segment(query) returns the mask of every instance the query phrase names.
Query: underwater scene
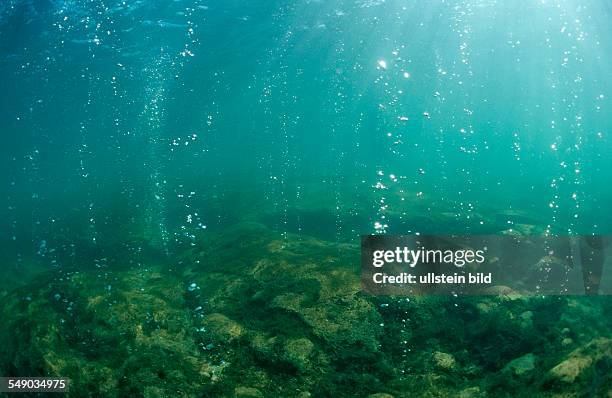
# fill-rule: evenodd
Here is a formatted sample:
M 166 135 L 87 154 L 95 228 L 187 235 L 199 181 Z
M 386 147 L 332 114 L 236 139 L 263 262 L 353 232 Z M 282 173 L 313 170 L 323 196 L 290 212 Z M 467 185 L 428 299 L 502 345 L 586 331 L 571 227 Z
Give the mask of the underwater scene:
M 258 0 L 1 0 L 0 5 L 0 131 L 2 137 L 0 193 L 0 377 L 69 378 L 68 392 L 0 392 L 0 396 L 137 397 L 366 397 L 370 398 L 435 397 L 483 398 L 500 397 L 612 397 L 612 297 L 608 295 L 525 295 L 506 287 L 494 295 L 389 295 L 364 292 L 360 278 L 361 236 L 369 235 L 612 236 L 612 3 L 606 0 Z

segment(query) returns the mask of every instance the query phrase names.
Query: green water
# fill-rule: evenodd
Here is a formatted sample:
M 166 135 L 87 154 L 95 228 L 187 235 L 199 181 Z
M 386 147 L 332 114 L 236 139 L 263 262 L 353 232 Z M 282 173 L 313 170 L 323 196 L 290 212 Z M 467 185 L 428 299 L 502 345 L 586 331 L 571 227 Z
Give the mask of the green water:
M 608 298 L 418 298 L 369 297 L 359 291 L 359 236 L 366 234 L 612 234 L 612 180 L 611 101 L 612 7 L 605 1 L 310 1 L 100 1 L 6 0 L 0 4 L 0 129 L 2 135 L 0 195 L 0 261 L 5 277 L 0 280 L 0 376 L 66 376 L 73 380 L 70 396 L 184 396 L 303 397 L 390 395 L 397 397 L 610 396 L 612 303 Z

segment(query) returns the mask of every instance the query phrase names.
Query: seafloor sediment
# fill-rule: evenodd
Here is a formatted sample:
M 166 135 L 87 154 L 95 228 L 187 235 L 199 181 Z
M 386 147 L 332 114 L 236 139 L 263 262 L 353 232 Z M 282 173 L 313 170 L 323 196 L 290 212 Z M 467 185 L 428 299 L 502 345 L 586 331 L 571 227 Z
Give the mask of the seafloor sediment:
M 192 248 L 134 266 L 74 267 L 40 275 L 32 282 L 2 297 L 0 307 L 0 374 L 8 376 L 58 376 L 71 378 L 70 396 L 219 397 L 451 397 L 611 397 L 612 385 L 612 300 L 605 297 L 425 297 L 373 297 L 361 294 L 358 270 L 358 246 L 298 236 L 278 234 L 258 223 L 241 223 L 212 238 L 201 237 Z

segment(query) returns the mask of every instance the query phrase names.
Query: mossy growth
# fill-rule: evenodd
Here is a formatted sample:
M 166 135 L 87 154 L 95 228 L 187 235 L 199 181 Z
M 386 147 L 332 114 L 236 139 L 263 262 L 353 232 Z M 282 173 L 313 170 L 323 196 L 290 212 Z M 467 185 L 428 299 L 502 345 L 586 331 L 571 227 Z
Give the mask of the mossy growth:
M 275 233 L 256 223 L 233 226 L 228 233 L 198 240 L 196 245 L 164 260 L 162 264 L 84 270 L 76 268 L 42 275 L 34 282 L 1 297 L 0 370 L 3 375 L 60 376 L 72 378 L 70 396 L 217 397 L 317 397 L 321 396 L 424 397 L 455 396 L 466 398 L 523 396 L 528 397 L 580 396 L 603 393 L 610 385 L 610 339 L 612 303 L 608 298 L 376 297 L 361 294 L 358 270 L 359 249 L 354 245 Z

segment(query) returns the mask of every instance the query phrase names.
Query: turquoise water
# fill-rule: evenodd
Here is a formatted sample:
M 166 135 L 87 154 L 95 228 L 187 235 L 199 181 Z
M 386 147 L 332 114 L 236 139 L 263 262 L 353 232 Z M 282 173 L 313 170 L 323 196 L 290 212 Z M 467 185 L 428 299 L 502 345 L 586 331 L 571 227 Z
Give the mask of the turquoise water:
M 611 99 L 612 9 L 606 1 L 333 1 L 26 1 L 8 0 L 0 3 L 0 123 L 3 178 L 0 182 L 0 260 L 6 276 L 0 287 L 4 310 L 22 308 L 18 324 L 27 330 L 62 328 L 75 311 L 35 322 L 38 312 L 65 297 L 79 307 L 89 329 L 103 326 L 91 318 L 109 315 L 92 303 L 107 302 L 109 309 L 126 298 L 136 313 L 122 324 L 105 325 L 107 333 L 86 339 L 130 345 L 135 325 L 161 305 L 169 318 L 187 316 L 200 306 L 237 335 L 212 337 L 206 344 L 227 344 L 223 353 L 215 352 L 210 366 L 220 366 L 221 356 L 229 363 L 226 387 L 204 391 L 171 378 L 146 376 L 155 391 L 133 386 L 113 384 L 123 376 L 102 370 L 110 387 L 103 394 L 162 396 L 178 389 L 188 396 L 294 396 L 297 390 L 320 396 L 410 392 L 424 396 L 501 396 L 517 386 L 495 379 L 510 361 L 535 350 L 537 375 L 543 375 L 569 355 L 609 349 L 610 300 L 544 303 L 498 303 L 502 312 L 482 312 L 483 303 L 444 302 L 445 321 L 456 326 L 471 319 L 482 324 L 476 333 L 448 346 L 438 330 L 411 328 L 415 355 L 408 361 L 393 343 L 411 339 L 399 335 L 402 311 L 416 311 L 423 320 L 435 302 L 386 314 L 375 298 L 361 299 L 357 286 L 335 295 L 311 286 L 307 270 L 315 266 L 320 286 L 343 284 L 345 271 L 357 279 L 359 235 L 380 233 L 481 234 L 612 234 L 612 180 Z M 5 375 L 79 375 L 88 369 L 115 369 L 121 361 L 102 365 L 94 354 L 71 350 L 50 354 L 41 336 L 39 351 L 25 349 L 23 340 L 0 367 Z M 278 275 L 279 290 L 301 294 L 303 306 L 334 319 L 338 302 L 367 311 L 327 330 L 313 314 L 274 296 L 272 285 L 257 279 L 258 269 L 282 269 L 288 263 L 296 267 L 294 276 Z M 360 355 L 343 357 L 335 348 L 345 345 L 385 359 L 377 371 L 395 379 L 371 383 L 369 378 L 324 379 L 330 375 L 377 373 L 347 366 Z M 397 381 L 412 373 L 425 354 L 447 350 L 464 370 L 431 370 L 408 387 Z M 466 345 L 499 332 L 514 350 L 461 353 Z M 602 394 L 610 382 L 590 367 L 572 392 Z M 277 319 L 253 311 L 263 301 L 225 302 L 255 293 L 276 305 Z M 197 338 L 180 348 L 163 345 L 166 355 L 185 355 L 197 363 L 212 350 L 187 355 Z M 169 326 L 166 319 L 152 330 L 172 330 L 170 341 L 191 334 L 193 323 Z M 550 327 L 551 340 L 538 349 L 525 342 L 540 334 L 561 314 L 561 323 Z M 525 396 L 551 390 L 530 378 L 515 385 L 525 386 Z M 539 317 L 535 331 L 514 325 L 527 311 Z M 92 294 L 65 285 L 76 274 L 92 280 L 80 281 Z M 83 380 L 74 396 L 95 394 L 94 382 Z M 338 340 L 337 333 L 369 334 L 373 340 Z M 143 285 L 159 292 L 138 300 L 133 298 Z M 59 339 L 64 344 L 79 344 L 82 332 Z M 200 298 L 190 297 L 191 282 L 204 286 Z M 41 303 L 36 310 L 19 307 L 25 298 Z M 240 372 L 252 375 L 245 387 L 232 375 Z M 584 331 L 561 332 L 588 319 Z M 195 383 L 196 377 L 184 369 L 174 370 Z M 601 370 L 611 363 L 592 357 Z M 281 348 L 264 342 L 276 335 Z M 269 359 L 284 346 L 288 354 Z M 294 314 L 304 325 L 278 311 Z M 449 358 L 435 354 L 435 364 Z M 5 329 L 4 339 L 17 338 Z M 112 351 L 114 359 L 128 354 Z M 265 356 L 264 364 L 250 357 Z

